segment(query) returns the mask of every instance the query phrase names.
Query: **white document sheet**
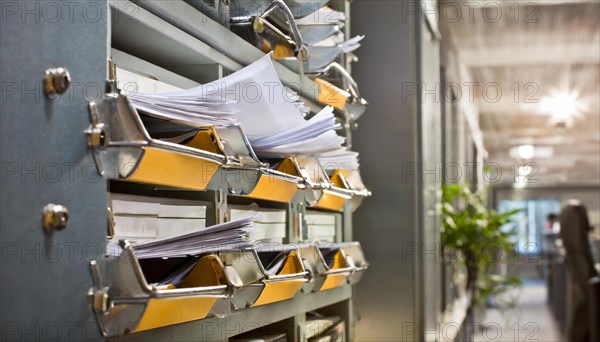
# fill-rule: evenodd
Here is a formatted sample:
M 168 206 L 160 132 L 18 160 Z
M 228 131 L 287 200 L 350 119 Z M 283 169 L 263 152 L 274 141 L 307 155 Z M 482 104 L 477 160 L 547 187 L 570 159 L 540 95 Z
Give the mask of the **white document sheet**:
M 155 239 L 138 243 L 132 242 L 133 251 L 138 259 L 153 258 L 168 258 L 192 256 L 224 249 L 238 249 L 253 246 L 255 243 L 247 238 L 252 229 L 253 222 L 258 218 L 258 214 L 235 220 L 191 232 L 168 237 Z M 116 241 L 109 241 L 107 247 L 107 254 L 112 255 L 119 255 L 121 250 Z

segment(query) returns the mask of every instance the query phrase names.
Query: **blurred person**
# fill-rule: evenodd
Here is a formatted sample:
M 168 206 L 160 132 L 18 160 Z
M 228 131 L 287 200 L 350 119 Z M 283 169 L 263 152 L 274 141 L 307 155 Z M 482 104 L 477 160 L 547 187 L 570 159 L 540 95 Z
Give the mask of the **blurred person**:
M 544 224 L 544 228 L 542 232 L 543 236 L 542 242 L 543 244 L 543 255 L 546 257 L 551 257 L 555 252 L 555 241 L 558 236 L 558 233 L 560 230 L 559 216 L 554 213 L 549 213 Z
M 556 213 L 551 213 L 546 216 L 547 217 L 544 228 L 544 234 L 558 234 L 560 230 L 560 226 L 559 217 Z
M 600 304 L 590 302 L 591 293 L 589 283 L 590 279 L 598 276 L 594 265 L 589 242 L 589 232 L 591 228 L 588 218 L 586 208 L 579 200 L 568 200 L 560 215 L 560 229 L 559 234 L 566 252 L 565 263 L 572 286 L 571 287 L 572 308 L 567 323 L 567 340 L 575 342 L 586 342 L 591 340 L 591 315 L 592 309 Z M 595 325 L 594 329 L 598 329 L 598 325 Z

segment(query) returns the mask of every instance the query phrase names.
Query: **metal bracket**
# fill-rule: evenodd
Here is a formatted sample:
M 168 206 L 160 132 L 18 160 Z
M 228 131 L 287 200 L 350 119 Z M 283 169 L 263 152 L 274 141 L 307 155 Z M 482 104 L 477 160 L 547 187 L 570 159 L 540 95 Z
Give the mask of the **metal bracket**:
M 88 144 L 92 149 L 98 172 L 110 179 L 120 179 L 127 178 L 137 167 L 144 153 L 143 147 L 148 145 L 147 134 L 141 123 L 135 120 L 137 114 L 133 110 L 126 97 L 120 94 L 112 92 L 106 94 L 102 99 L 90 102 L 89 107 L 91 124 L 85 132 L 88 136 Z

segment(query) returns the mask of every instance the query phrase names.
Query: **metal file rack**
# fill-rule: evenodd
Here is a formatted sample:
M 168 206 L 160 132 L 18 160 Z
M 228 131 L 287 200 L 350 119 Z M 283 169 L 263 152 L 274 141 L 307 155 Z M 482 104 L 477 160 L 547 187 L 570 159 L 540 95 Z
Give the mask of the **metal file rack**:
M 109 190 L 127 194 L 185 199 L 209 203 L 205 222 L 212 224 L 227 220 L 228 206 L 258 205 L 264 208 L 285 209 L 287 231 L 283 243 L 298 243 L 308 238 L 307 215 L 316 214 L 329 215 L 335 222 L 335 242 L 342 246 L 330 265 L 326 264 L 319 248 L 312 246 L 301 247 L 292 254 L 300 256 L 306 270 L 286 276 L 296 276 L 296 283 L 275 283 L 268 285 L 259 297 L 253 287 L 240 283 L 252 283 L 232 274 L 243 275 L 249 272 L 230 260 L 245 258 L 231 254 L 219 254 L 225 280 L 206 289 L 210 304 L 204 315 L 176 325 L 156 323 L 128 330 L 110 331 L 111 326 L 105 331 L 119 340 L 171 339 L 222 340 L 277 322 L 285 322 L 288 340 L 304 340 L 300 327 L 306 318 L 306 312 L 326 307 L 345 321 L 348 340 L 352 335 L 352 283 L 358 281 L 367 265 L 359 245 L 341 243 L 351 239 L 351 215 L 368 193 L 357 174 L 339 171 L 328 177 L 323 170 L 307 172 L 319 162 L 310 158 L 290 158 L 282 162 L 276 170 L 270 169 L 247 150 L 237 150 L 231 157 L 222 146 L 197 146 L 203 151 L 214 151 L 213 155 L 199 156 L 203 161 L 215 164 L 202 184 L 173 184 L 164 178 L 146 174 L 136 177 L 136 173 L 123 177 L 116 176 Z M 163 75 L 176 85 L 189 86 L 189 82 L 204 83 L 241 69 L 265 54 L 234 34 L 226 27 L 197 9 L 192 1 L 109 1 L 111 16 L 111 48 L 114 64 L 152 75 Z M 319 85 L 303 74 L 302 63 L 287 60 L 274 64 L 283 83 L 297 91 L 310 109 L 317 111 L 324 105 L 319 102 Z M 204 132 L 218 142 L 218 135 L 228 134 L 228 139 L 239 139 L 238 147 L 247 144 L 246 138 L 233 127 L 223 133 L 216 130 Z M 340 111 L 337 115 L 346 128 L 344 134 L 351 142 L 351 128 L 355 125 Z M 138 163 L 143 164 L 150 148 L 162 148 L 145 134 L 146 152 Z M 274 284 L 282 284 L 276 291 L 281 298 L 272 298 L 266 290 Z M 164 292 L 149 290 L 150 301 L 160 300 Z M 240 170 L 253 172 L 251 179 L 238 180 Z M 345 1 L 335 4 L 349 15 L 349 3 Z M 98 282 L 96 297 L 102 298 L 102 288 L 107 283 Z M 123 105 L 123 113 L 135 117 L 134 110 Z M 106 273 L 115 275 L 114 264 L 109 262 Z M 102 278 L 99 268 L 94 266 L 98 278 Z M 235 157 L 245 155 L 244 162 Z M 197 169 L 207 169 L 198 164 Z M 163 314 L 169 311 L 156 311 Z
M 48 179 L 45 173 L 31 182 L 28 175 L 13 182 L 16 170 L 3 168 L 2 205 L 2 239 L 23 248 L 25 258 L 20 258 L 21 249 L 7 254 L 2 266 L 2 297 L 16 300 L 2 303 L 3 337 L 9 340 L 31 340 L 32 326 L 41 340 L 57 337 L 44 335 L 49 327 L 61 326 L 59 340 L 192 340 L 223 341 L 246 332 L 274 325 L 291 340 L 303 340 L 302 324 L 308 311 L 320 311 L 343 318 L 349 339 L 353 332 L 352 286 L 368 266 L 358 244 L 352 243 L 352 213 L 368 193 L 357 174 L 341 170 L 331 175 L 306 172 L 316 162 L 308 158 L 287 158 L 276 169 L 256 159 L 239 127 L 201 130 L 192 145 L 169 144 L 150 138 L 138 115 L 112 81 L 104 95 L 105 80 L 119 78 L 107 64 L 110 56 L 116 65 L 157 77 L 172 85 L 185 88 L 226 76 L 265 55 L 186 1 L 78 1 L 75 10 L 99 8 L 99 16 L 93 20 L 79 12 L 74 17 L 51 23 L 20 21 L 3 26 L 2 81 L 34 80 L 33 88 L 42 96 L 34 101 L 9 98 L 2 103 L 2 165 L 28 168 L 30 164 L 56 166 L 64 177 Z M 226 251 L 201 256 L 195 268 L 206 278 L 193 279 L 182 289 L 152 287 L 142 264 L 124 241 L 119 256 L 105 256 L 106 239 L 114 234 L 113 208 L 107 208 L 115 195 L 152 198 L 155 202 L 205 207 L 205 212 L 188 219 L 211 225 L 228 220 L 232 208 L 268 208 L 285 212 L 285 243 L 289 248 L 285 270 L 270 275 L 263 264 L 264 250 Z M 324 107 L 319 102 L 319 85 L 303 74 L 302 64 L 286 61 L 274 64 L 283 83 L 298 91 L 312 112 Z M 331 244 L 303 244 L 315 227 L 331 228 Z M 187 165 L 206 172 L 199 179 L 176 166 L 163 174 L 152 172 L 152 165 L 169 160 L 162 165 Z M 45 252 L 63 247 L 62 258 L 45 255 L 29 263 L 31 245 Z M 38 49 L 46 51 L 20 65 L 15 56 Z M 340 110 L 337 114 L 349 141 L 353 124 Z M 349 2 L 341 0 L 333 5 L 349 15 Z M 81 95 L 81 87 L 92 89 L 102 88 L 96 96 Z M 221 136 L 236 142 L 235 146 L 223 146 Z M 240 171 L 252 176 L 240 180 Z M 22 140 L 34 131 L 43 132 Z M 246 265 L 238 260 L 255 260 Z M 74 93 L 60 98 L 67 90 Z

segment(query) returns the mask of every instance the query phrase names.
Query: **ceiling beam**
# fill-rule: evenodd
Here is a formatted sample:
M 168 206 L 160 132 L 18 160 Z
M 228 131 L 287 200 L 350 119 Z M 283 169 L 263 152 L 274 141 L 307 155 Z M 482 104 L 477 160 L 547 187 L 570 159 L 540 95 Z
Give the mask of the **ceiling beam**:
M 479 49 L 475 50 L 463 49 L 459 49 L 459 59 L 466 67 L 484 67 L 507 66 L 514 66 L 548 64 L 564 65 L 579 64 L 600 64 L 600 48 L 597 42 L 587 45 L 569 45 L 527 46 L 521 47 L 515 46 L 487 49 Z

